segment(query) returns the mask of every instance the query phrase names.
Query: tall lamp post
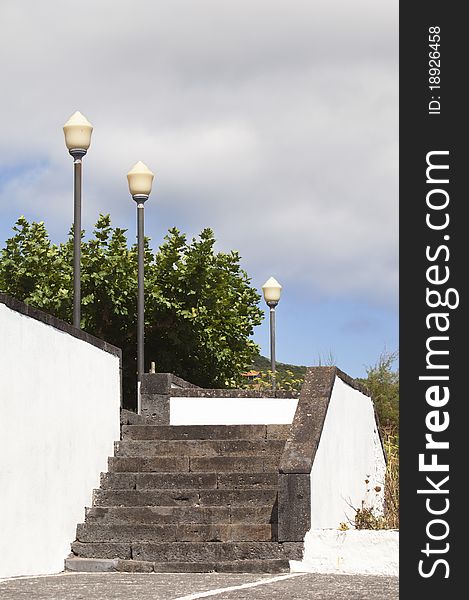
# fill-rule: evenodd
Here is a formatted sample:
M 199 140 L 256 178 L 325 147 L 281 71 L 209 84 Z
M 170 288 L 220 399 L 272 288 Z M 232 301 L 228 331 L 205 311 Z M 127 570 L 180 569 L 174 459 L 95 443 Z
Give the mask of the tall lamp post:
M 275 350 L 275 308 L 279 302 L 282 286 L 277 282 L 275 278 L 271 277 L 263 284 L 262 289 L 264 298 L 270 309 L 270 354 L 271 360 L 272 382 L 272 389 L 276 391 L 276 373 Z
M 138 250 L 138 288 L 137 311 L 137 409 L 139 415 L 141 412 L 140 386 L 142 377 L 144 371 L 144 204 L 151 192 L 154 175 L 145 164 L 139 161 L 134 166 L 127 175 L 130 193 L 137 206 L 137 228 Z
M 78 110 L 70 118 L 63 127 L 66 145 L 74 161 L 74 218 L 73 231 L 74 239 L 73 262 L 73 326 L 80 329 L 81 307 L 81 207 L 82 185 L 82 159 L 87 152 L 90 145 L 93 128 L 91 124 Z

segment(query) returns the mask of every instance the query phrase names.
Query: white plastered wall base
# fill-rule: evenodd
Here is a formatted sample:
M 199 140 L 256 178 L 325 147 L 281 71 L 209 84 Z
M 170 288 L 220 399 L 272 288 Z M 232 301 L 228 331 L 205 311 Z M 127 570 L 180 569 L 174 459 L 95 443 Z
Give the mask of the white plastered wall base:
M 330 573 L 399 576 L 399 532 L 395 530 L 352 530 L 342 531 L 331 529 L 311 530 L 305 536 L 305 553 L 302 561 L 290 561 L 291 572 Z
M 371 398 L 336 377 L 332 391 L 329 405 L 311 473 L 311 517 L 312 529 L 306 533 L 304 541 L 304 557 L 302 561 L 290 561 L 291 571 L 297 572 L 366 574 L 398 576 L 398 558 L 399 532 L 395 530 L 361 530 L 349 529 L 344 531 L 337 529 L 342 522 L 352 527 L 356 509 L 363 506 L 373 509 L 376 515 L 382 513 L 386 465 Z

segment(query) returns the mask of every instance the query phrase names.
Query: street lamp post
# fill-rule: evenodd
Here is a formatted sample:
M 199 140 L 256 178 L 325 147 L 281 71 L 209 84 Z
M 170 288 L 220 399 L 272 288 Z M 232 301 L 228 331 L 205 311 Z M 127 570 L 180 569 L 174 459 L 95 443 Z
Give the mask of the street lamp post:
M 74 239 L 73 262 L 73 326 L 80 329 L 81 307 L 81 208 L 82 186 L 82 159 L 87 152 L 90 145 L 93 128 L 91 124 L 78 110 L 70 118 L 63 127 L 66 145 L 74 161 L 74 216 L 73 231 Z
M 141 411 L 140 388 L 142 376 L 144 372 L 144 204 L 151 192 L 154 175 L 145 164 L 140 161 L 134 165 L 127 175 L 129 189 L 133 199 L 137 205 L 137 229 L 138 251 L 138 287 L 137 310 L 137 409 L 139 415 Z
M 271 276 L 264 284 L 262 287 L 264 298 L 270 309 L 270 354 L 271 360 L 272 382 L 272 388 L 274 392 L 276 389 L 276 372 L 275 349 L 275 308 L 279 302 L 282 286 Z

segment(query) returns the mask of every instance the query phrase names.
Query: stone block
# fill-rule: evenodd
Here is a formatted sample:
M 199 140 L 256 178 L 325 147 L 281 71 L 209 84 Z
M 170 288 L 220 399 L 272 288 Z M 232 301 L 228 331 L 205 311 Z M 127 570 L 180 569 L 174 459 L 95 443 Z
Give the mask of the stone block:
M 145 421 L 160 425 L 169 425 L 170 421 L 170 396 L 167 394 L 153 394 L 146 392 L 141 392 L 141 414 Z
M 279 474 L 278 501 L 278 540 L 281 542 L 299 542 L 304 540 L 304 536 L 311 526 L 311 499 L 310 474 Z
M 217 487 L 220 489 L 247 489 L 270 488 L 275 488 L 278 484 L 278 473 L 262 473 L 224 473 L 218 474 L 218 482 Z
M 146 422 L 142 416 L 132 411 L 122 408 L 121 407 L 120 415 L 121 431 L 125 426 L 138 424 Z
M 303 549 L 303 543 L 298 544 L 270 542 L 194 542 L 159 543 L 132 543 L 132 555 L 134 559 L 139 560 L 159 562 L 169 561 L 174 562 L 221 562 L 226 561 L 275 559 L 282 558 L 290 560 L 301 560 Z
M 86 510 L 86 523 L 121 524 L 158 524 L 197 523 L 201 524 L 224 523 L 230 523 L 230 507 L 221 506 L 213 507 L 204 507 L 198 506 L 148 506 L 126 507 L 93 507 Z M 247 509 L 248 519 L 251 509 Z M 268 519 L 260 522 L 269 523 Z M 267 507 L 264 508 L 267 514 Z M 259 522 L 254 520 L 249 522 Z
M 199 504 L 199 495 L 197 491 L 189 490 L 157 490 L 147 491 L 125 490 L 94 490 L 93 497 L 93 506 L 135 506 L 163 506 L 194 505 Z
M 238 506 L 234 505 L 229 507 L 230 513 L 230 522 L 234 524 L 239 523 L 268 523 L 273 524 L 277 523 L 277 504 L 272 505 L 270 502 L 270 504 L 253 506 Z
M 100 485 L 101 489 L 128 490 L 136 489 L 136 473 L 116 473 L 108 472 L 106 473 L 101 473 L 100 481 Z
M 177 540 L 176 529 L 173 525 L 141 524 L 93 524 L 87 523 L 77 525 L 77 541 L 81 542 L 96 543 L 121 543 L 137 541 L 154 542 L 169 542 Z
M 136 490 L 166 489 L 217 489 L 217 475 L 214 473 L 176 473 L 172 474 L 164 473 L 138 473 L 136 476 Z
M 180 426 L 162 425 L 152 425 L 148 424 L 122 425 L 122 440 L 179 440 L 238 440 L 236 439 L 248 440 L 255 439 L 262 440 L 266 439 L 266 425 L 184 425 Z
M 261 456 L 276 457 L 278 461 L 285 443 L 281 440 L 199 440 L 126 440 L 115 443 L 115 456 L 141 457 L 162 456 L 223 456 L 227 455 L 246 456 Z
M 273 541 L 276 537 L 277 529 L 270 524 L 252 524 L 241 523 L 230 525 L 228 528 L 226 541 L 240 542 L 243 541 Z
M 172 375 L 169 373 L 142 373 L 140 392 L 142 396 L 142 409 L 143 407 L 143 395 L 165 395 L 170 393 Z
M 129 559 L 131 558 L 131 545 L 128 543 L 85 543 L 76 541 L 71 544 L 72 553 L 79 557 L 86 558 L 112 559 L 116 558 Z
M 277 494 L 277 489 L 271 489 L 253 490 L 199 490 L 199 501 L 202 506 L 233 505 L 253 506 L 258 505 L 274 504 Z
M 150 573 L 154 571 L 154 562 L 149 562 L 133 560 L 118 560 L 115 570 L 119 572 L 136 573 Z
M 276 425 L 274 424 L 270 424 L 266 426 L 266 435 L 267 439 L 282 440 L 286 440 L 290 434 L 291 425 L 287 424 L 280 424 Z
M 189 471 L 189 458 L 181 456 L 179 457 L 164 457 L 159 456 L 155 457 L 110 457 L 108 460 L 108 467 L 110 472 L 158 472 L 162 473 L 175 472 L 185 472 Z
M 166 561 L 162 562 L 157 562 L 153 563 L 154 573 L 211 573 L 216 571 L 215 562 L 197 561 L 199 562 L 187 562 Z
M 229 562 L 220 562 L 215 565 L 216 572 L 221 573 L 264 573 L 268 574 L 283 573 L 289 573 L 290 571 L 289 560 L 281 559 L 265 559 L 261 560 L 241 560 Z
M 79 558 L 72 555 L 65 560 L 65 571 L 82 572 L 113 572 L 118 570 L 119 559 L 110 559 L 88 558 Z
M 228 472 L 251 472 L 274 471 L 278 470 L 278 463 L 258 456 L 214 456 L 210 457 L 190 457 L 190 472 L 215 472 L 219 473 Z

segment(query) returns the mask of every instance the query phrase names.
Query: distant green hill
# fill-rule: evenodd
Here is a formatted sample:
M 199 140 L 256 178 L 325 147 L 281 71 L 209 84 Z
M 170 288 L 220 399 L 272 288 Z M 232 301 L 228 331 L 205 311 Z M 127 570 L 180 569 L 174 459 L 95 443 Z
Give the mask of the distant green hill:
M 307 366 L 287 364 L 287 363 L 276 362 L 276 370 L 279 377 L 286 375 L 286 371 L 291 371 L 295 378 L 303 378 L 305 374 Z M 270 370 L 270 359 L 260 355 L 253 361 L 252 369 L 258 371 L 266 371 Z

